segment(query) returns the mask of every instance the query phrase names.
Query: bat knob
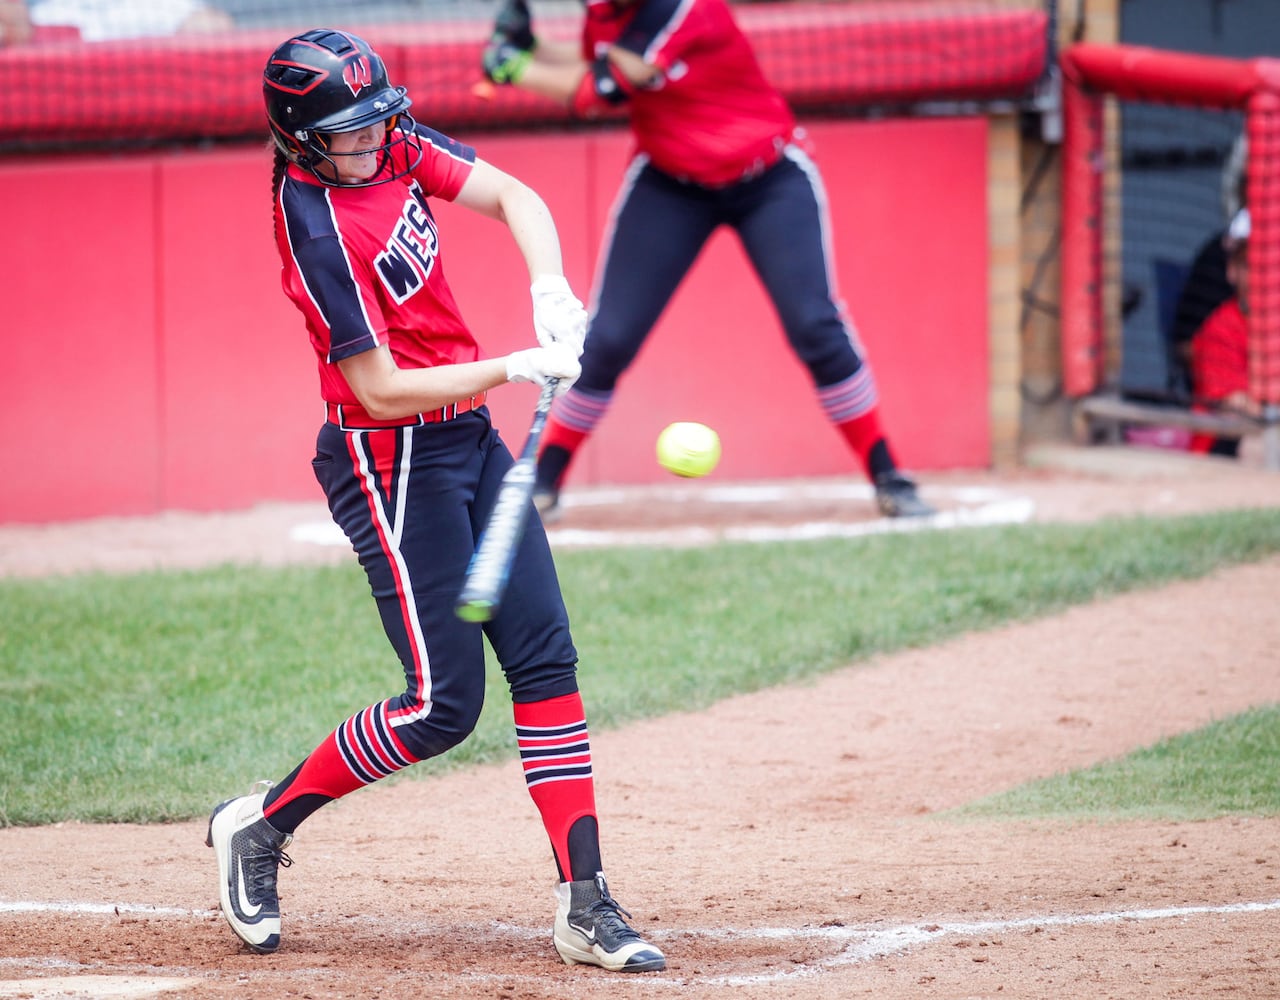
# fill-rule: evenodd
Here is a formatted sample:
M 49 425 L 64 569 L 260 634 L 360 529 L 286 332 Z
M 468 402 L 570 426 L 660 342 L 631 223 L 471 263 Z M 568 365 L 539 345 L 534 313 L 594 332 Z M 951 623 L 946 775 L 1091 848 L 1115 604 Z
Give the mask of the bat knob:
M 483 623 L 489 621 L 493 616 L 494 608 L 490 602 L 473 600 L 463 603 L 459 603 L 454 610 L 458 618 L 464 621 L 475 623 Z

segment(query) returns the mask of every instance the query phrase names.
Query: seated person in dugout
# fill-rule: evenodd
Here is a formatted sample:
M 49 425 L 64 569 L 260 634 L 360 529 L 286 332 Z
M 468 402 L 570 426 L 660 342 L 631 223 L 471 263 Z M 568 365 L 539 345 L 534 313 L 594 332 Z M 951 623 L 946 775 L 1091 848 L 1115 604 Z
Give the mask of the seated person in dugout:
M 1191 374 L 1195 408 L 1199 410 L 1230 410 L 1256 417 L 1259 413 L 1258 403 L 1249 396 L 1248 318 L 1248 275 L 1247 252 L 1251 223 L 1248 208 L 1242 208 L 1232 220 L 1223 239 L 1227 278 L 1233 289 L 1233 294 L 1214 310 L 1191 339 Z M 1240 443 L 1239 437 L 1220 437 L 1208 434 L 1195 434 L 1191 443 L 1191 451 L 1237 457 Z
M 1199 248 L 1191 264 L 1177 303 L 1169 347 L 1169 390 L 1179 398 L 1188 399 L 1191 394 L 1191 340 L 1210 315 L 1235 293 L 1226 273 L 1226 246 L 1229 225 L 1246 203 L 1247 191 L 1246 175 L 1247 139 L 1242 132 L 1235 140 L 1227 156 L 1221 179 L 1221 195 L 1224 223 Z

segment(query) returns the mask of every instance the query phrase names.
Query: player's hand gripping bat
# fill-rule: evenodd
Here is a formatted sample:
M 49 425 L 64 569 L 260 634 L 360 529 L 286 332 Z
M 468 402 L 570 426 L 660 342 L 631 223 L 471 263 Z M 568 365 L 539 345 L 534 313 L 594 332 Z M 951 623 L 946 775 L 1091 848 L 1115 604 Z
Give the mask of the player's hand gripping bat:
M 505 474 L 489 517 L 469 566 L 464 584 L 455 606 L 457 617 L 470 622 L 486 622 L 492 619 L 500 607 L 514 558 L 522 537 L 531 506 L 531 498 L 536 478 L 536 461 L 538 446 L 559 381 L 551 378 L 543 386 L 523 449 L 515 463 Z

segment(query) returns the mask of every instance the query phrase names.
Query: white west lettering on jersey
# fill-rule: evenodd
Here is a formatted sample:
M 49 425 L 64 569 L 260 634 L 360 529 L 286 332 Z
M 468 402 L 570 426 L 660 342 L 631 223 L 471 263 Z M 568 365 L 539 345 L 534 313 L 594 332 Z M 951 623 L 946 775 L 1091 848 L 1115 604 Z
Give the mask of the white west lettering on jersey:
M 410 185 L 410 194 L 385 249 L 374 260 L 375 269 L 383 285 L 398 305 L 424 287 L 433 268 L 439 250 L 438 232 L 419 185 L 415 182 Z

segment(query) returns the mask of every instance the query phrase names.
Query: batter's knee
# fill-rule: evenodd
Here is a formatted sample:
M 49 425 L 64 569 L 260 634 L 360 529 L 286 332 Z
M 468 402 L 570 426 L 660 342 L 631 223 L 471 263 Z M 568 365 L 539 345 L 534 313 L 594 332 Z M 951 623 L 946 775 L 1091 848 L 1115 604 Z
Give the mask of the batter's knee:
M 513 701 L 529 703 L 552 699 L 576 692 L 578 688 L 575 663 L 553 664 L 521 669 L 507 669 L 506 674 Z
M 828 385 L 842 381 L 855 373 L 862 366 L 862 361 L 842 323 L 823 320 L 787 327 L 788 339 L 797 357 L 806 365 L 816 385 Z
M 460 744 L 472 733 L 478 721 L 482 702 L 451 708 L 434 702 L 424 715 L 398 728 L 397 733 L 406 748 L 418 761 L 439 755 Z

